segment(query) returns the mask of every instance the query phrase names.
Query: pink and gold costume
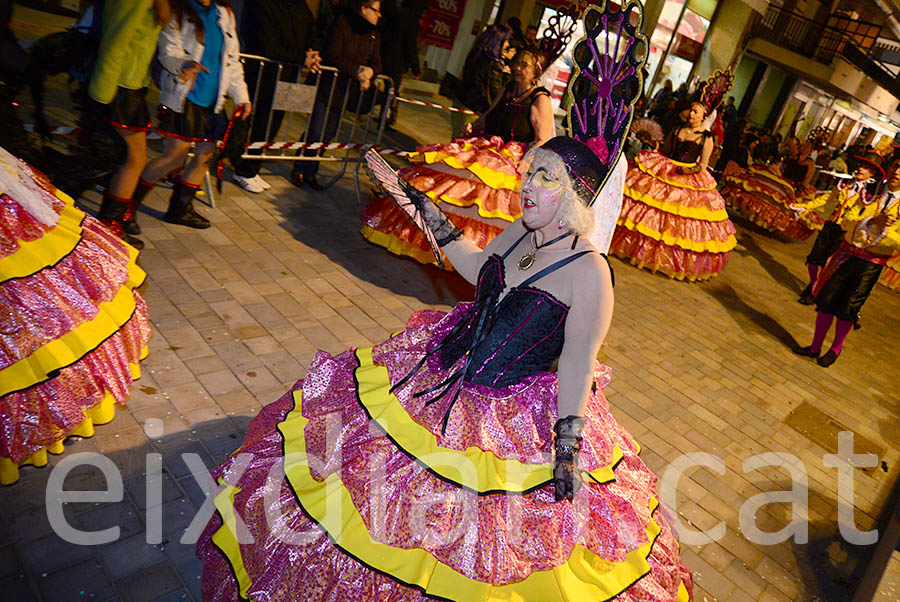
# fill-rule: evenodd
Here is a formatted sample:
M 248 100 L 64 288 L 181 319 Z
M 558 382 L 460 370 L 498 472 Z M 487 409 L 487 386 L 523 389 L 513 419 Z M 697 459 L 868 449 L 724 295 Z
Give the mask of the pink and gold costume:
M 550 367 L 559 355 L 568 307 L 542 289 L 522 285 L 504 295 L 503 259 L 494 254 L 481 268 L 475 302 L 459 304 L 448 313 L 431 310 L 413 313 L 402 332 L 371 348 L 353 349 L 335 356 L 319 351 L 302 382 L 252 420 L 242 447 L 212 473 L 224 487 L 214 500 L 217 510 L 197 546 L 204 563 L 203 596 L 206 601 L 442 600 L 485 601 L 620 600 L 630 602 L 688 602 L 693 578 L 680 559 L 674 535 L 656 494 L 656 478 L 638 456 L 639 446 L 613 417 L 603 392 L 611 378 L 610 369 L 596 362 L 579 457 L 584 483 L 573 501 L 554 501 L 552 452 L 558 382 Z
M 639 267 L 661 272 L 674 279 L 696 281 L 708 279 L 718 274 L 727 264 L 729 253 L 736 246 L 735 230 L 727 215 L 724 201 L 716 189 L 716 182 L 707 170 L 691 174 L 681 173 L 680 169 L 693 164 L 686 161 L 676 161 L 655 150 L 648 149 L 640 152 L 635 158 L 635 165 L 629 169 L 626 177 L 623 206 L 609 251 Z
M 795 185 L 783 178 L 778 167 L 752 166 L 747 169 L 735 169 L 724 174 L 725 185 L 721 191 L 726 203 L 741 215 L 766 230 L 779 233 L 793 240 L 806 240 L 815 232 L 822 229 L 825 219 L 813 209 L 824 204 L 817 202 L 815 188 L 811 186 Z
M 487 138 L 459 138 L 447 144 L 418 147 L 408 158 L 419 165 L 399 170 L 400 177 L 433 199 L 468 239 L 483 248 L 510 223 L 522 215 L 518 191 L 522 183 L 516 167 L 529 146 L 520 142 L 504 142 L 498 135 Z M 362 234 L 369 241 L 384 247 L 394 254 L 411 257 L 422 263 L 435 263 L 433 254 L 424 237 L 407 216 L 387 195 L 379 195 L 362 210 Z
M 0 169 L 16 173 L 21 186 L 0 194 L 0 388 L 0 483 L 11 484 L 19 478 L 19 466 L 47 464 L 47 453 L 63 453 L 63 440 L 70 435 L 91 436 L 95 425 L 108 422 L 114 418 L 116 403 L 125 404 L 133 380 L 139 377 L 139 362 L 146 354 L 151 332 L 146 306 L 136 289 L 146 276 L 136 263 L 137 251 L 74 206 L 72 199 L 51 185 L 44 176 L 6 154 Z M 53 218 L 43 222 L 26 209 L 30 207 Z M 24 192 L 29 198 L 26 203 L 14 197 Z

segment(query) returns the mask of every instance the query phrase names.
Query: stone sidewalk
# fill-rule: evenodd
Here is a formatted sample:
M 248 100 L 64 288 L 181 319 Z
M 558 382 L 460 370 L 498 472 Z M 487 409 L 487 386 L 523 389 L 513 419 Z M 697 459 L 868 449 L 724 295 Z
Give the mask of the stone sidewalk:
M 66 455 L 53 458 L 49 469 L 24 469 L 20 483 L 0 490 L 0 589 L 4 600 L 99 601 L 199 600 L 200 563 L 179 539 L 205 500 L 183 457 L 191 453 L 209 468 L 237 448 L 252 417 L 300 378 L 317 348 L 333 353 L 383 340 L 416 309 L 449 307 L 472 292 L 456 275 L 427 269 L 367 244 L 358 234 L 358 208 L 350 177 L 323 194 L 294 188 L 283 177 L 288 167 L 268 164 L 263 174 L 274 187 L 262 195 L 248 195 L 227 182 L 215 209 L 201 208 L 214 227 L 199 232 L 161 222 L 169 190 L 155 189 L 139 218 L 147 245 L 140 262 L 149 275 L 144 291 L 156 332 L 129 405 L 91 439 L 69 440 Z M 836 470 L 824 466 L 822 455 L 835 452 L 837 431 L 853 430 L 858 447 L 879 453 L 879 466 L 856 471 L 855 518 L 860 529 L 870 529 L 897 476 L 900 411 L 897 383 L 897 334 L 900 330 L 900 296 L 878 286 L 864 309 L 863 330 L 852 333 L 839 361 L 827 370 L 790 352 L 790 345 L 811 339 L 814 311 L 794 302 L 806 279 L 803 259 L 811 243 L 785 243 L 739 225 L 739 245 L 724 273 L 709 283 L 686 284 L 641 271 L 615 259 L 617 310 L 600 360 L 613 367 L 613 380 L 607 392 L 613 412 L 644 447 L 642 458 L 659 475 L 685 452 L 709 452 L 726 462 L 724 475 L 695 467 L 679 482 L 677 511 L 687 528 L 707 529 L 724 520 L 727 534 L 717 543 L 683 547 L 683 557 L 696 576 L 695 600 L 746 601 L 847 600 L 865 552 L 843 543 L 837 535 Z M 124 500 L 101 504 L 67 503 L 63 510 L 72 525 L 83 530 L 120 529 L 115 542 L 96 547 L 67 545 L 50 528 L 45 509 L 45 488 L 53 466 L 72 453 L 92 451 L 106 454 L 120 470 L 127 490 Z M 791 488 L 787 470 L 777 468 L 743 471 L 744 461 L 761 452 L 792 453 L 809 475 L 809 544 L 754 545 L 741 534 L 737 512 L 755 494 Z M 415 107 L 402 107 L 399 131 L 431 142 L 449 137 L 447 121 Z M 144 473 L 149 452 L 161 453 L 166 475 L 161 499 L 147 503 Z M 756 524 L 765 531 L 777 531 L 791 520 L 788 504 L 771 504 L 755 513 Z M 82 468 L 69 473 L 66 489 L 103 490 L 106 485 L 98 470 Z M 163 543 L 144 543 L 147 519 L 162 521 Z M 82 204 L 92 210 L 100 197 L 93 192 Z

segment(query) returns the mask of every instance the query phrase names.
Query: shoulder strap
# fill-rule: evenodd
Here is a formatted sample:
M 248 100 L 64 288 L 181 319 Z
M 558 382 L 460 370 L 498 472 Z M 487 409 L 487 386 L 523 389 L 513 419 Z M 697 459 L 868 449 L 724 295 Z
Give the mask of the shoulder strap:
M 511 246 L 507 249 L 501 257 L 504 261 L 507 257 L 530 232 L 530 231 L 526 230 L 524 234 Z
M 589 249 L 574 254 L 560 260 L 544 268 L 518 286 L 519 287 L 525 287 L 530 285 L 541 278 L 561 268 L 584 255 L 593 252 Z

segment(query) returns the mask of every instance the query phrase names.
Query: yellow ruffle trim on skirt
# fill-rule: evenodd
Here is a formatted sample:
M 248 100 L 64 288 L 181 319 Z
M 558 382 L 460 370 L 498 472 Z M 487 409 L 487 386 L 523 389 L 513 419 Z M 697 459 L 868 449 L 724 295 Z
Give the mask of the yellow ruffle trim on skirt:
M 59 221 L 39 238 L 31 241 L 20 241 L 16 251 L 0 259 L 0 283 L 16 278 L 23 278 L 55 265 L 74 250 L 82 238 L 82 224 L 85 214 L 74 206 L 74 202 L 69 196 L 57 190 L 56 195 L 65 205 L 59 215 Z
M 115 416 L 115 398 L 108 390 L 102 400 L 85 411 L 85 419 L 63 437 L 51 445 L 37 451 L 19 462 L 14 462 L 12 459 L 0 456 L 0 485 L 10 485 L 16 483 L 19 479 L 19 467 L 26 466 L 45 467 L 48 462 L 48 453 L 58 455 L 65 451 L 64 444 L 65 439 L 72 436 L 91 437 L 95 434 L 94 427 L 111 422 Z M 132 380 L 138 380 L 141 375 L 139 363 L 131 363 L 130 367 Z M 141 352 L 141 360 L 148 356 L 148 349 L 144 348 Z
M 716 185 L 705 187 L 697 187 L 686 184 L 683 182 L 675 181 L 659 176 L 658 174 L 644 166 L 640 160 L 635 159 L 635 164 L 641 171 L 650 176 L 674 187 L 702 192 L 712 191 L 716 189 Z M 696 163 L 688 163 L 676 161 L 672 159 L 668 159 L 674 164 L 680 167 L 692 167 L 696 165 Z
M 661 530 L 653 518 L 646 529 L 647 541 L 627 554 L 622 562 L 611 562 L 601 558 L 582 546 L 575 545 L 566 563 L 552 569 L 534 572 L 521 581 L 504 585 L 496 585 L 473 580 L 442 563 L 422 548 L 397 548 L 373 540 L 349 493 L 335 472 L 320 481 L 314 479 L 306 465 L 300 462 L 286 463 L 285 473 L 298 501 L 306 514 L 322 528 L 341 551 L 369 567 L 428 595 L 462 602 L 481 601 L 491 602 L 563 600 L 607 600 L 616 596 L 651 571 L 647 559 Z M 213 536 L 213 542 L 224 554 L 233 568 L 242 598 L 247 599 L 252 580 L 243 564 L 236 532 L 233 503 L 237 488 L 226 486 L 213 500 L 223 519 L 223 524 Z M 296 406 L 279 426 L 285 439 L 285 456 L 305 451 L 304 419 L 300 408 L 302 392 L 295 391 Z M 681 583 L 677 602 L 688 602 L 686 587 Z M 660 503 L 651 497 L 651 515 Z
M 708 221 L 713 222 L 721 222 L 729 219 L 726 209 L 723 208 L 714 210 L 703 207 L 687 207 L 683 203 L 666 201 L 656 199 L 646 194 L 625 186 L 624 189 L 624 195 L 632 199 L 664 212 L 683 217 Z
M 660 241 L 670 246 L 677 246 L 690 251 L 699 252 L 725 253 L 734 249 L 737 244 L 736 238 L 731 234 L 725 242 L 712 240 L 706 241 L 695 241 L 681 237 L 673 236 L 667 233 L 660 233 L 642 223 L 636 223 L 628 218 L 618 221 L 619 225 L 629 230 L 638 232 L 654 240 Z
M 425 427 L 411 419 L 397 397 L 390 392 L 391 384 L 387 368 L 374 363 L 371 347 L 355 351 L 359 366 L 355 372 L 358 398 L 370 419 L 374 420 L 395 445 L 444 480 L 466 489 L 480 493 L 519 493 L 531 491 L 553 482 L 553 464 L 530 464 L 511 459 L 502 459 L 491 452 L 472 446 L 462 451 L 439 446 L 435 435 Z M 588 475 L 597 483 L 607 483 L 615 480 L 614 468 L 624 458 L 621 449 L 616 444 L 608 465 L 593 469 Z M 287 425 L 288 418 L 282 424 Z
M 483 199 L 477 198 L 471 201 L 465 201 L 451 197 L 446 194 L 438 195 L 433 191 L 424 193 L 430 198 L 436 202 L 445 202 L 452 205 L 463 208 L 469 207 L 473 204 L 477 206 L 479 216 L 486 218 L 500 219 L 509 222 L 515 221 L 520 215 L 514 216 L 500 210 L 493 210 L 485 209 L 484 205 L 485 201 Z
M 95 349 L 127 323 L 133 315 L 136 308 L 136 302 L 133 290 L 144 281 L 146 274 L 136 263 L 138 251 L 129 246 L 128 278 L 112 300 L 99 304 L 95 316 L 62 336 L 47 343 L 28 356 L 0 370 L 0 396 L 25 389 L 46 380 L 51 373 L 76 362 L 88 353 Z

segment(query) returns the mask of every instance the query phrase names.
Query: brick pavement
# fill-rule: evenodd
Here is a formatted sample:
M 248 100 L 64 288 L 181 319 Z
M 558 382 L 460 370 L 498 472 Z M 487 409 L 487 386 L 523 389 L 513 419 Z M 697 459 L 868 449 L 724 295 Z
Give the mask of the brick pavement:
M 358 235 L 358 207 L 348 178 L 323 194 L 296 189 L 263 171 L 274 189 L 261 195 L 248 195 L 228 183 L 216 209 L 203 208 L 214 228 L 198 232 L 160 222 L 169 190 L 154 190 L 140 219 L 147 244 L 140 261 L 150 276 L 144 290 L 155 328 L 151 351 L 127 408 L 91 439 L 69 440 L 67 453 L 94 451 L 106 454 L 120 468 L 127 493 L 122 501 L 100 504 L 67 504 L 64 512 L 74 526 L 94 530 L 115 526 L 121 529 L 117 541 L 98 547 L 72 546 L 52 534 L 44 508 L 46 483 L 52 469 L 24 469 L 20 483 L 0 490 L 0 590 L 8 600 L 199 600 L 200 565 L 189 546 L 178 543 L 204 498 L 183 457 L 190 454 L 209 467 L 236 449 L 251 418 L 301 376 L 317 348 L 332 352 L 381 341 L 416 309 L 449 307 L 472 290 L 456 276 L 424 268 L 370 246 Z M 788 244 L 739 226 L 739 246 L 722 276 L 698 285 L 678 283 L 613 260 L 617 280 L 615 317 L 600 359 L 614 368 L 608 395 L 614 414 L 644 446 L 643 459 L 659 475 L 684 452 L 708 452 L 724 459 L 726 470 L 722 476 L 696 467 L 679 482 L 677 512 L 686 525 L 703 530 L 725 521 L 726 535 L 716 543 L 682 548 L 685 561 L 696 574 L 696 601 L 846 600 L 861 553 L 836 538 L 836 472 L 821 463 L 835 441 L 816 442 L 784 423 L 793 410 L 811 407 L 885 450 L 877 468 L 856 471 L 855 517 L 861 530 L 870 528 L 897 475 L 900 408 L 896 383 L 896 334 L 900 329 L 900 296 L 878 286 L 864 309 L 863 330 L 852 333 L 840 360 L 827 371 L 789 352 L 792 343 L 810 341 L 814 312 L 794 302 L 806 276 L 802 261 L 810 243 Z M 755 545 L 740 534 L 738 508 L 753 495 L 789 488 L 788 472 L 773 468 L 743 472 L 743 461 L 760 452 L 786 452 L 798 458 L 809 474 L 809 544 Z M 400 133 L 430 141 L 448 138 L 448 122 L 412 106 L 401 108 Z M 144 472 L 148 452 L 161 453 L 165 474 L 161 498 L 147 501 Z M 790 509 L 773 503 L 755 514 L 759 527 L 772 532 L 789 523 Z M 69 474 L 66 489 L 100 490 L 106 486 L 98 471 L 82 467 Z M 148 518 L 162 523 L 162 544 L 144 542 Z M 896 558 L 880 599 L 896 599 Z M 163 433 L 143 431 L 148 419 L 159 419 Z M 91 192 L 84 206 L 95 208 L 99 196 Z

